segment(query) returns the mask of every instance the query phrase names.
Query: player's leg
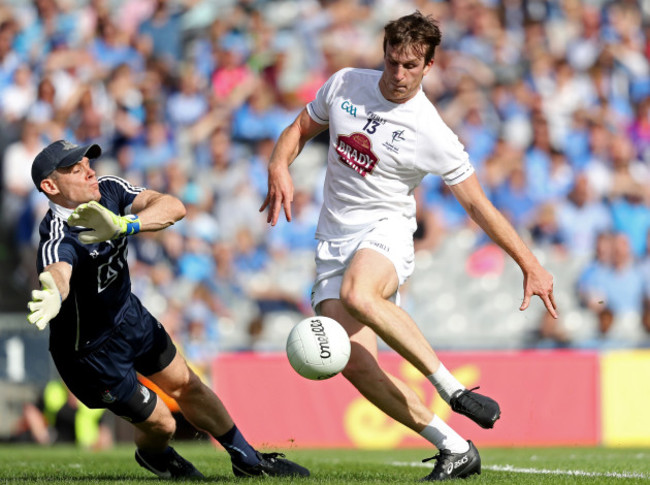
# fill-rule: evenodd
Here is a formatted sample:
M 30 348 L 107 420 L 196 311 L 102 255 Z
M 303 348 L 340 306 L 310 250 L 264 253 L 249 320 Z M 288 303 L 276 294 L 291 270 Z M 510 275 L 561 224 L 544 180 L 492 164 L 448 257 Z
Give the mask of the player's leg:
M 136 461 L 144 468 L 162 478 L 192 479 L 205 477 L 190 462 L 179 455 L 169 444 L 176 428 L 175 420 L 167 407 L 162 400 L 156 398 L 155 394 L 138 382 L 139 389 L 131 400 L 133 404 L 141 398 L 141 394 L 151 393 L 147 400 L 151 399 L 155 404 L 151 413 L 145 420 L 132 423 L 135 428 L 135 441 L 137 448 L 135 454 Z M 132 420 L 138 419 L 125 416 Z
M 370 328 L 432 382 L 443 399 L 450 404 L 453 410 L 468 417 L 484 428 L 491 428 L 500 415 L 499 405 L 490 398 L 466 389 L 444 366 L 412 318 L 390 299 L 398 289 L 400 281 L 397 268 L 400 267 L 399 258 L 394 261 L 380 252 L 363 246 L 353 256 L 341 282 L 340 297 L 345 309 L 357 320 Z
M 224 405 L 214 392 L 206 385 L 200 379 L 189 367 L 181 354 L 177 352 L 170 364 L 159 372 L 146 376 L 177 402 L 185 418 L 195 427 L 216 437 L 224 434 L 233 427 L 234 423 Z
M 303 467 L 286 459 L 280 453 L 260 453 L 251 446 L 237 427 L 219 397 L 206 385 L 198 377 L 189 367 L 184 358 L 177 353 L 171 363 L 160 372 L 146 376 L 177 402 L 185 418 L 195 427 L 212 435 L 227 451 L 231 457 L 234 473 L 239 476 L 254 475 L 289 476 L 309 476 L 309 471 Z
M 176 400 L 183 415 L 195 428 L 207 432 L 221 443 L 235 461 L 246 461 L 252 464 L 258 464 L 259 460 L 255 452 L 237 429 L 222 402 L 210 388 L 206 386 L 188 366 L 184 358 L 180 355 L 163 326 L 141 305 L 137 305 L 139 312 L 139 319 L 132 336 L 134 344 L 143 346 L 133 364 L 136 370 L 156 384 L 168 395 Z
M 426 376 L 432 374 L 440 367 L 440 360 L 415 323 L 406 312 L 389 299 L 398 289 L 398 277 L 393 263 L 383 255 L 373 249 L 362 249 L 356 252 L 344 275 L 340 291 L 341 301 L 346 310 L 357 320 L 370 328 L 403 357 Z
M 171 413 L 162 400 L 156 399 L 155 406 L 150 416 L 146 420 L 132 424 L 135 428 L 134 437 L 134 442 L 139 449 L 148 450 L 152 452 L 162 452 L 168 447 L 176 428 L 175 421 Z
M 320 313 L 337 321 L 344 327 L 350 336 L 351 344 L 351 352 L 349 361 L 342 373 L 359 391 L 367 399 L 392 418 L 419 433 L 433 419 L 433 414 L 421 400 L 415 392 L 399 379 L 383 370 L 377 360 L 377 337 L 371 328 L 359 322 L 350 315 L 344 307 L 341 301 L 336 299 L 329 299 L 320 303 Z
M 132 359 L 131 344 L 125 335 L 127 328 L 132 329 L 131 325 L 125 324 L 126 328 L 116 332 L 95 351 L 80 357 L 52 354 L 60 374 L 70 389 L 79 400 L 91 408 L 106 408 L 135 426 L 136 460 L 142 466 L 160 477 L 179 478 L 202 477 L 201 473 L 189 462 L 178 455 L 168 444 L 175 431 L 175 421 L 166 405 L 158 399 L 155 393 L 147 388 L 138 381 Z M 155 365 L 165 365 L 173 357 L 174 347 L 168 353 L 158 356 Z
M 465 477 L 480 472 L 480 457 L 474 445 L 463 438 L 430 410 L 415 392 L 402 381 L 381 368 L 377 360 L 377 339 L 375 333 L 367 326 L 354 319 L 347 311 L 340 300 L 330 298 L 320 303 L 320 313 L 336 320 L 349 332 L 351 343 L 351 355 L 343 374 L 360 392 L 366 398 L 378 408 L 389 416 L 420 434 L 440 450 L 440 454 L 436 456 L 437 464 L 426 480 Z M 450 460 L 460 463 L 459 467 L 448 469 Z

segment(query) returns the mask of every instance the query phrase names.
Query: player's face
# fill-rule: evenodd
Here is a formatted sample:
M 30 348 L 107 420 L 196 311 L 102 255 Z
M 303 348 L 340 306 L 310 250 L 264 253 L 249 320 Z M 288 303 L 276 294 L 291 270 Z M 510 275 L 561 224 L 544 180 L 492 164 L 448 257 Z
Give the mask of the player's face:
M 385 98 L 390 101 L 396 103 L 403 103 L 414 97 L 418 93 L 423 78 L 428 72 L 433 64 L 433 58 L 429 63 L 425 64 L 422 56 L 410 46 L 402 49 L 396 49 L 387 43 L 384 59 L 384 71 L 379 82 L 380 91 Z
M 95 172 L 90 166 L 89 159 L 85 156 L 81 161 L 70 167 L 58 169 L 56 175 L 53 179 L 57 193 L 53 199 L 58 204 L 68 208 L 76 208 L 79 204 L 88 202 L 93 200 L 99 201 L 101 197 Z

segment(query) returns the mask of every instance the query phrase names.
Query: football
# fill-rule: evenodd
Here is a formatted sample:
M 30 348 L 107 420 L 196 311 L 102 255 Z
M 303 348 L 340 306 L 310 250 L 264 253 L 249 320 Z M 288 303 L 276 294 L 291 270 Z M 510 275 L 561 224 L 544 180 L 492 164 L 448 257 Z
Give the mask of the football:
M 286 350 L 289 362 L 296 372 L 307 379 L 316 380 L 323 380 L 328 379 L 336 375 L 344 369 L 350 357 L 351 344 L 347 333 L 343 327 L 335 320 L 327 317 L 317 316 L 304 319 L 294 326 L 288 336 Z

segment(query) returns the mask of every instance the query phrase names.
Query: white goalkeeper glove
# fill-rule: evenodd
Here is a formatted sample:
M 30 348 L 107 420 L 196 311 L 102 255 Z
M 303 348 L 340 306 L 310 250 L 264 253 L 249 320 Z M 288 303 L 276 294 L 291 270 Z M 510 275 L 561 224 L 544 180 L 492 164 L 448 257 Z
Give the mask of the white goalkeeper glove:
M 39 330 L 44 330 L 52 318 L 54 318 L 60 311 L 62 299 L 51 272 L 46 271 L 39 274 L 42 290 L 32 290 L 32 299 L 28 304 L 28 308 L 31 312 L 27 317 L 29 323 L 36 325 Z
M 75 210 L 68 218 L 68 224 L 74 226 L 82 226 L 91 230 L 79 233 L 79 240 L 84 244 L 91 244 L 119 238 L 124 236 L 136 234 L 140 231 L 140 220 L 136 215 L 119 216 L 95 201 L 79 205 Z

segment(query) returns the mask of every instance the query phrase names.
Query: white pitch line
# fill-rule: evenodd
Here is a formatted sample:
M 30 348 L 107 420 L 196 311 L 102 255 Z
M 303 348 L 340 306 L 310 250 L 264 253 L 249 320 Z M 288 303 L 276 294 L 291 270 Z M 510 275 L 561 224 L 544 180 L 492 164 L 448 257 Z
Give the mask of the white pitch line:
M 489 465 L 482 468 L 496 471 L 500 471 L 517 473 L 540 474 L 563 475 L 575 476 L 594 477 L 630 478 L 648 478 L 647 476 L 641 473 L 629 472 L 608 472 L 604 473 L 590 472 L 579 470 L 561 470 L 557 469 L 553 470 L 549 469 L 523 468 L 515 467 L 511 465 Z
M 481 468 L 494 471 L 515 473 L 530 474 L 559 475 L 589 477 L 602 477 L 627 479 L 632 478 L 650 478 L 650 476 L 641 473 L 629 472 L 609 472 L 603 473 L 593 472 L 589 472 L 581 470 L 570 470 L 527 468 L 517 467 L 510 465 L 488 465 Z M 432 465 L 424 464 L 420 462 L 391 462 L 392 465 L 399 466 L 415 467 L 432 468 Z

